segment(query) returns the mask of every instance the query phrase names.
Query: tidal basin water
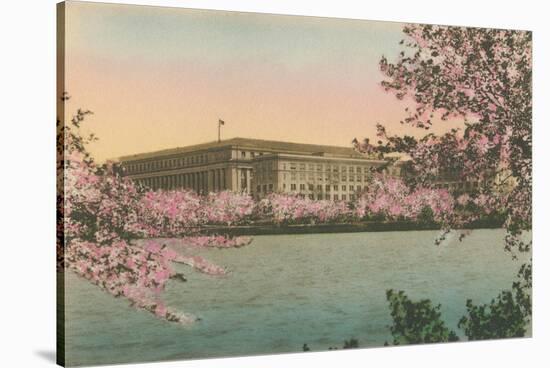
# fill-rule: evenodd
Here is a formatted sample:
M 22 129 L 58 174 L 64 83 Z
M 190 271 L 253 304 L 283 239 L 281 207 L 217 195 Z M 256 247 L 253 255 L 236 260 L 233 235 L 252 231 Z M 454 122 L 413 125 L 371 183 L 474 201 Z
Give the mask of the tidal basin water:
M 466 298 L 471 298 L 476 303 L 488 302 L 502 290 L 509 288 L 525 256 L 516 261 L 503 250 L 504 230 L 475 230 L 460 243 L 453 233 L 441 246 L 434 246 L 435 231 L 256 236 L 249 246 L 238 249 L 209 249 L 200 251 L 207 259 L 230 268 L 231 274 L 221 278 L 204 275 L 183 267 L 189 282 L 170 281 L 165 296 L 168 304 L 199 316 L 202 320 L 189 328 L 159 320 L 149 313 L 131 308 L 124 299 L 116 299 L 71 273 L 66 275 L 66 356 L 68 365 L 83 365 L 292 352 L 301 351 L 305 342 L 313 350 L 327 350 L 332 346 L 341 348 L 345 339 L 358 338 L 360 347 L 380 346 L 391 339 L 388 328 L 391 321 L 385 295 L 386 289 L 404 290 L 412 299 L 427 298 L 442 305 L 442 315 L 445 321 L 458 332 L 457 323 L 465 311 Z

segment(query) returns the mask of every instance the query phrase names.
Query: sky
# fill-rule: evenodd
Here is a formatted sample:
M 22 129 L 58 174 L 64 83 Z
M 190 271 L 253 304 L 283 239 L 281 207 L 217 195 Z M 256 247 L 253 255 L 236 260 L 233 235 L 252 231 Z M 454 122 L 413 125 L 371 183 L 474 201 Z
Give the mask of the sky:
M 353 138 L 374 137 L 376 122 L 384 124 L 390 133 L 420 133 L 414 128 L 405 128 L 398 122 L 405 116 L 404 103 L 379 87 L 383 76 L 377 67 L 382 54 L 395 61 L 400 49 L 399 41 L 404 37 L 401 23 L 174 8 L 75 2 L 69 1 L 66 10 L 65 89 L 71 97 L 67 102 L 66 113 L 69 117 L 79 108 L 91 109 L 95 114 L 86 120 L 84 132 L 94 132 L 100 139 L 89 148 L 99 162 L 126 155 L 213 141 L 217 139 L 218 118 L 227 122 L 222 128 L 222 139 L 241 137 L 308 143 L 350 146 Z M 449 129 L 452 122 L 439 126 L 440 131 Z

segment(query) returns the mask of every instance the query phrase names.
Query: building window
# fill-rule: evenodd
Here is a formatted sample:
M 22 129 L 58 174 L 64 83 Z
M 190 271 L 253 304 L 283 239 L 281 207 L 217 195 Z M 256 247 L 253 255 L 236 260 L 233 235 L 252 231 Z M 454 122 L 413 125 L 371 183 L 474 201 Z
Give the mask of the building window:
M 305 190 L 305 184 L 300 184 L 300 190 L 303 191 Z
M 322 185 L 320 184 L 317 185 L 317 190 L 320 191 L 322 191 Z
M 350 200 L 355 200 L 355 195 L 354 194 L 350 194 Z
M 284 182 L 282 186 L 283 190 L 286 190 L 286 185 Z
M 272 192 L 273 190 L 273 184 L 269 184 L 269 191 Z
M 330 194 L 325 194 L 325 198 L 326 200 L 330 200 Z
M 352 185 L 350 185 L 349 188 L 350 191 L 354 191 L 354 186 Z
M 297 168 L 296 164 L 295 163 L 291 163 L 293 164 L 290 164 L 290 170 L 296 170 Z
M 347 199 L 346 194 L 342 194 L 342 200 L 346 200 Z
M 314 189 L 314 185 L 312 184 L 308 184 L 308 190 L 313 191 Z
M 323 199 L 323 195 L 322 194 L 318 194 L 317 197 L 318 200 L 322 200 Z
M 334 191 L 338 191 L 338 185 L 334 185 L 333 187 Z
M 338 194 L 334 194 L 333 198 L 335 199 L 333 200 L 338 200 L 339 198 Z
M 261 186 L 259 185 L 257 185 L 256 190 L 259 194 L 261 191 Z
M 346 175 L 342 175 L 342 181 L 347 181 L 347 176 Z
M 244 158 L 246 157 L 246 152 L 245 151 L 241 151 L 241 157 Z
M 314 195 L 313 194 L 309 194 L 308 197 L 309 199 L 313 200 L 314 199 Z
M 346 185 L 342 185 L 342 191 L 346 191 L 347 189 L 346 190 Z
M 263 191 L 266 192 L 267 192 L 267 186 L 265 183 L 263 186 Z
M 326 186 L 325 184 L 325 189 L 326 191 L 330 191 L 331 190 L 331 186 L 327 184 Z
M 296 190 L 296 184 L 291 184 L 291 190 L 294 191 Z

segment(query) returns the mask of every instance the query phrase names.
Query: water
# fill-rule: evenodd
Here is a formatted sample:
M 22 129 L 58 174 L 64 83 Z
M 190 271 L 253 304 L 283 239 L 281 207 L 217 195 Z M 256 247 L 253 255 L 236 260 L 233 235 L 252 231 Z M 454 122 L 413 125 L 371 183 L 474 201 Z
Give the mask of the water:
M 459 318 L 465 314 L 465 300 L 470 297 L 476 303 L 487 302 L 501 290 L 510 287 L 522 260 L 514 261 L 503 249 L 504 232 L 500 230 L 477 230 L 460 242 L 452 236 L 439 248 L 432 243 L 437 231 L 296 235 L 256 236 L 252 244 L 244 248 L 221 250 L 217 249 L 201 250 L 200 254 L 217 263 L 229 267 L 232 271 L 228 276 L 217 278 L 200 274 L 182 266 L 189 281 L 185 283 L 170 281 L 165 296 L 169 305 L 200 316 L 202 320 L 189 328 L 158 320 L 148 313 L 130 308 L 127 301 L 113 298 L 74 274 L 67 274 L 66 301 L 66 356 L 68 365 L 82 365 L 199 358 L 301 351 L 304 342 L 313 350 L 326 350 L 331 346 L 342 347 L 344 340 L 357 338 L 361 347 L 378 346 L 391 339 L 387 327 L 391 321 L 384 291 L 389 288 L 404 290 L 412 299 L 427 298 L 442 305 L 442 317 L 455 331 Z

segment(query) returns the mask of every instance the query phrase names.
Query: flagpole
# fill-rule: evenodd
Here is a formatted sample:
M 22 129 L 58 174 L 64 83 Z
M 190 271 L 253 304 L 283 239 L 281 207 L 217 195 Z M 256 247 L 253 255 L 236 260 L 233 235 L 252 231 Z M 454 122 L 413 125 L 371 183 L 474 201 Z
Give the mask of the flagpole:
M 221 141 L 221 126 L 224 125 L 225 125 L 225 123 L 222 119 L 218 119 L 218 143 L 222 142 Z

